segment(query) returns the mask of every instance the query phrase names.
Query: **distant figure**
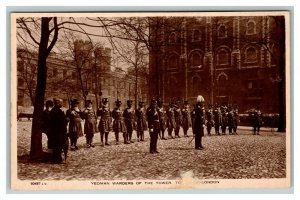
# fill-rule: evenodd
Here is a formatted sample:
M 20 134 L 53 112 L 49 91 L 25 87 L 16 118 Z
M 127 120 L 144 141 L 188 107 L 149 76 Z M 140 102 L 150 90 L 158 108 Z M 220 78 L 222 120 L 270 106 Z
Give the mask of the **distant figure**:
M 186 99 L 186 101 L 184 101 L 184 106 L 182 110 L 182 125 L 184 133 L 184 137 L 188 137 L 188 133 L 187 135 L 188 130 L 192 125 L 191 116 L 191 112 L 189 107 L 189 103 Z
M 100 122 L 99 120 L 98 128 L 100 132 L 100 137 L 102 147 L 103 146 L 105 145 L 109 145 L 108 140 L 109 131 L 111 131 L 112 115 L 110 110 L 108 106 L 108 98 L 103 98 L 102 101 L 102 106 L 97 112 L 97 116 L 100 117 Z M 116 141 L 116 144 L 118 144 L 118 141 Z M 104 141 L 104 136 L 105 138 L 105 144 Z
M 220 126 L 222 121 L 222 117 L 221 110 L 219 104 L 216 104 L 215 108 L 213 112 L 214 123 L 215 133 L 216 135 L 220 135 Z
M 169 107 L 166 113 L 167 117 L 166 128 L 167 126 L 168 132 L 168 138 L 170 139 L 174 139 L 174 136 L 173 138 L 172 133 L 176 125 L 175 121 L 174 112 L 174 103 L 172 102 L 170 102 Z
M 221 124 L 221 128 L 223 136 L 224 135 L 226 134 L 226 128 L 228 124 L 228 118 L 227 114 L 228 115 L 227 111 L 227 107 L 224 103 L 222 107 L 221 105 L 221 112 L 222 116 L 221 120 L 222 118 Z
M 210 137 L 211 134 L 211 130 L 214 125 L 213 116 L 213 112 L 212 105 L 209 105 L 208 109 L 206 113 L 206 122 L 207 132 Z
M 52 139 L 50 130 L 51 130 L 50 112 L 53 106 L 53 101 L 49 100 L 47 100 L 45 104 L 46 107 L 44 111 L 43 110 L 42 119 L 42 132 L 46 134 L 47 138 L 47 145 L 48 151 L 52 153 L 53 149 L 53 139 Z
M 97 124 L 97 119 L 96 114 L 92 106 L 92 102 L 91 100 L 87 100 L 86 103 L 86 107 L 83 112 L 83 116 L 85 120 L 84 127 L 84 133 L 86 137 L 86 140 L 87 148 L 94 147 L 93 141 L 94 133 L 98 132 L 97 131 L 97 127 L 96 122 Z
M 157 144 L 158 136 L 160 131 L 160 127 L 159 118 L 157 107 L 157 101 L 153 99 L 152 99 L 150 107 L 147 110 L 147 115 L 148 125 L 150 137 L 150 154 L 159 153 L 157 150 Z
M 263 116 L 261 110 L 260 112 L 260 107 L 258 106 L 255 110 L 253 114 L 253 123 L 254 135 L 259 135 L 260 128 L 262 124 L 263 121 L 262 120 Z
M 235 105 L 235 108 L 233 110 L 234 118 L 234 122 L 233 133 L 237 135 L 238 133 L 237 134 L 237 129 L 239 122 L 238 106 L 239 105 Z
M 120 100 L 117 100 L 115 103 L 116 106 L 112 112 L 112 118 L 114 119 L 113 124 L 113 131 L 115 132 L 116 142 L 119 142 L 119 132 L 123 132 L 124 144 L 131 144 L 126 140 L 128 139 L 126 127 L 122 115 L 123 117 L 123 114 L 120 108 L 122 103 L 121 102 Z
M 55 99 L 54 102 L 54 106 L 50 112 L 50 119 L 51 129 L 50 127 L 51 136 L 53 140 L 53 162 L 56 163 L 62 163 L 62 156 L 61 158 L 62 149 L 66 147 L 65 146 L 67 138 L 67 121 L 65 113 L 61 110 L 62 106 L 62 100 L 60 99 Z
M 83 132 L 81 123 L 82 119 L 83 116 L 81 111 L 78 106 L 79 105 L 79 101 L 77 99 L 73 99 L 71 102 L 71 108 L 68 110 L 67 111 L 66 115 L 69 121 L 69 135 L 71 143 L 71 147 L 70 148 L 72 151 L 77 150 L 79 149 L 77 145 L 77 142 L 78 138 L 83 136 Z
M 180 133 L 180 128 L 182 125 L 182 115 L 179 103 L 181 102 L 177 101 L 176 100 L 174 112 L 175 122 L 175 138 L 180 138 L 179 131 Z
M 197 98 L 197 102 L 195 107 L 193 111 L 194 115 L 193 130 L 193 132 L 195 136 L 195 149 L 200 150 L 201 150 L 204 148 L 202 144 L 202 138 L 204 135 L 205 118 L 204 99 L 200 94 Z
M 127 141 L 131 143 L 134 143 L 132 139 L 133 130 L 135 129 L 135 118 L 134 109 L 132 107 L 133 102 L 132 100 L 128 100 L 127 103 L 127 108 L 124 110 L 123 115 L 124 121 L 126 126 L 127 134 Z
M 135 112 L 136 119 L 137 123 L 137 135 L 138 141 L 144 141 L 144 131 L 148 130 L 147 129 L 146 114 L 146 112 L 144 106 L 144 102 L 140 101 L 138 105 L 138 107 Z
M 229 106 L 227 111 L 228 115 L 227 114 L 228 124 L 228 128 L 230 136 L 232 133 L 233 135 L 234 123 L 235 123 L 234 116 L 235 118 L 233 110 L 231 106 Z
M 163 101 L 160 99 L 159 98 L 157 103 L 159 116 L 160 128 L 160 136 L 162 140 L 167 140 L 164 136 L 166 128 L 166 112 L 163 106 Z

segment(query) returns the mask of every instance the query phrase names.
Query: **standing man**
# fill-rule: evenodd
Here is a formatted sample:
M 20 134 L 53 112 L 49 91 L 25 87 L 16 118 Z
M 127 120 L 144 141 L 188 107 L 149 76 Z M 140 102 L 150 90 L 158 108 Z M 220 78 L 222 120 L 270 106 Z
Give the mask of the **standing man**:
M 104 145 L 103 139 L 105 135 L 105 145 L 109 145 L 108 140 L 109 131 L 111 130 L 111 125 L 112 121 L 111 116 L 111 111 L 109 110 L 108 103 L 108 98 L 102 98 L 102 106 L 101 108 L 97 110 L 97 116 L 100 117 L 100 122 L 99 120 L 98 128 L 100 132 L 100 136 L 101 144 L 103 147 Z M 118 141 L 115 143 L 118 144 Z
M 254 131 L 254 135 L 259 135 L 260 128 L 262 124 L 263 121 L 262 120 L 263 116 L 259 106 L 257 106 L 257 108 L 255 110 L 253 116 L 254 114 L 254 121 L 253 125 Z
M 217 103 L 216 106 L 213 112 L 214 119 L 214 123 L 215 133 L 216 135 L 220 135 L 220 125 L 222 120 L 222 116 L 221 112 L 220 107 Z
M 128 142 L 133 143 L 135 143 L 132 140 L 132 134 L 135 126 L 135 122 L 134 118 L 135 114 L 134 113 L 134 109 L 132 107 L 133 102 L 132 100 L 128 100 L 127 103 L 127 108 L 124 110 L 123 115 L 124 120 L 126 127 L 128 139 Z
M 207 119 L 206 123 L 208 136 L 211 136 L 211 130 L 214 125 L 213 116 L 213 112 L 212 105 L 209 105 L 208 109 L 206 113 L 206 119 Z
M 66 116 L 64 112 L 61 108 L 62 108 L 62 99 L 54 99 L 54 106 L 50 112 L 50 128 L 51 136 L 53 140 L 53 162 L 56 163 L 62 163 L 62 158 L 61 156 L 62 150 L 65 146 L 67 138 L 67 126 L 68 120 L 67 122 Z
M 201 150 L 204 148 L 202 144 L 202 138 L 204 135 L 205 118 L 204 99 L 200 94 L 197 98 L 197 102 L 193 112 L 194 114 L 193 132 L 195 136 L 195 149 L 200 150 Z
M 182 110 L 182 125 L 184 133 L 184 137 L 188 137 L 188 133 L 187 135 L 188 130 L 192 125 L 191 116 L 191 112 L 189 107 L 189 103 L 186 99 L 186 101 L 184 101 L 184 108 Z
M 50 114 L 50 112 L 53 106 L 53 101 L 49 100 L 47 100 L 45 104 L 46 108 L 43 112 L 42 117 L 42 123 L 43 121 L 42 128 L 42 132 L 46 134 L 48 140 L 47 141 L 47 147 L 49 152 L 52 152 L 53 150 L 53 140 L 51 134 Z
M 140 101 L 138 105 L 139 106 L 136 110 L 135 114 L 137 121 L 137 135 L 138 141 L 144 141 L 144 131 L 148 130 L 147 129 L 146 114 L 144 107 L 144 102 Z
M 228 121 L 227 114 L 228 114 L 227 112 L 227 108 L 224 103 L 222 107 L 221 108 L 221 112 L 222 116 L 221 120 L 222 118 L 221 124 L 222 134 L 225 135 L 226 133 L 226 129 Z
M 159 116 L 157 108 L 157 103 L 155 99 L 153 99 L 150 106 L 147 110 L 147 115 L 148 125 L 150 136 L 150 154 L 159 153 L 157 150 L 157 145 L 158 135 L 160 131 L 160 130 Z
M 235 107 L 233 111 L 234 117 L 234 125 L 233 130 L 234 134 L 238 135 L 237 134 L 237 129 L 239 122 L 238 106 L 239 105 L 235 105 Z
M 128 136 L 127 135 L 126 127 L 122 116 L 123 114 L 120 107 L 121 107 L 122 104 L 120 100 L 116 99 L 118 100 L 114 102 L 116 106 L 112 112 L 112 118 L 114 119 L 113 124 L 113 130 L 115 133 L 116 142 L 118 143 L 119 141 L 119 132 L 123 132 L 124 144 L 129 144 L 129 142 L 127 140 Z
M 166 128 L 166 112 L 163 106 L 163 101 L 160 99 L 159 99 L 157 104 L 158 104 L 159 121 L 160 123 L 160 136 L 162 140 L 167 140 L 164 136 L 164 135 Z
M 174 137 L 172 135 L 173 129 L 175 128 L 175 124 L 174 109 L 174 103 L 172 102 L 170 102 L 169 107 L 166 113 L 167 117 L 167 121 L 166 125 L 168 130 L 168 135 L 169 139 L 174 139 Z
M 177 101 L 176 100 L 174 112 L 175 120 L 175 138 L 180 138 L 179 134 L 180 130 L 180 128 L 182 125 L 182 115 L 179 103 L 181 102 Z
M 97 127 L 96 122 L 97 124 L 97 119 L 96 114 L 92 106 L 92 102 L 91 100 L 87 100 L 86 103 L 86 107 L 83 112 L 84 120 L 85 118 L 84 129 L 84 133 L 86 136 L 86 140 L 87 148 L 94 147 L 93 141 L 94 133 L 97 132 Z
M 234 128 L 234 115 L 233 110 L 231 106 L 228 106 L 228 110 L 227 111 L 228 115 L 227 116 L 228 120 L 228 124 L 229 134 L 233 134 L 233 132 L 232 132 Z
M 69 135 L 71 143 L 71 145 L 70 149 L 73 151 L 78 150 L 77 143 L 78 138 L 82 136 L 83 136 L 82 125 L 81 126 L 82 116 L 83 118 L 82 113 L 79 108 L 78 105 L 79 105 L 79 101 L 77 99 L 73 99 L 71 102 L 71 107 L 69 110 L 68 109 L 66 114 L 68 121 L 69 119 Z

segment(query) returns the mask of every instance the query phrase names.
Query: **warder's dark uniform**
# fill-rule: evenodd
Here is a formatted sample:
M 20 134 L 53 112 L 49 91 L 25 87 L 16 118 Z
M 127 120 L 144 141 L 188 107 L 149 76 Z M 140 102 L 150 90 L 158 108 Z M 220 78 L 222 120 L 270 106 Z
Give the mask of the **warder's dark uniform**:
M 112 118 L 114 119 L 113 124 L 113 130 L 115 133 L 117 143 L 119 140 L 119 132 L 123 132 L 124 144 L 128 144 L 127 139 L 127 133 L 125 124 L 123 120 L 122 114 L 123 114 L 120 108 L 115 108 L 112 112 Z
M 67 111 L 66 115 L 69 120 L 69 135 L 71 143 L 71 150 L 78 149 L 77 144 L 77 139 L 82 136 L 83 136 L 83 132 L 81 123 L 82 119 L 82 112 L 78 109 L 72 108 Z
M 132 108 L 126 108 L 123 113 L 123 116 L 126 127 L 127 133 L 127 137 L 128 135 L 127 141 L 133 143 L 132 138 L 132 134 L 135 127 L 135 122 L 134 115 L 135 117 L 134 109 Z
M 158 153 L 157 149 L 157 145 L 158 135 L 160 131 L 160 127 L 158 111 L 156 107 L 153 105 L 151 105 L 147 110 L 147 115 L 148 125 L 150 136 L 150 153 Z
M 228 120 L 228 124 L 229 134 L 234 134 L 232 133 L 234 126 L 234 114 L 232 109 L 229 109 L 228 115 L 227 116 Z
M 214 125 L 213 116 L 213 111 L 211 108 L 207 110 L 206 114 L 206 118 L 207 122 L 206 121 L 207 131 L 208 135 L 211 135 L 211 130 Z
M 83 112 L 83 118 L 85 119 L 84 128 L 84 133 L 86 136 L 86 141 L 87 145 L 93 147 L 93 141 L 94 133 L 98 132 L 96 122 L 97 124 L 97 119 L 95 111 L 91 108 L 87 107 Z
M 191 116 L 191 112 L 189 108 L 189 106 L 185 106 L 182 110 L 182 125 L 184 133 L 184 137 L 188 137 L 187 133 L 188 129 L 192 126 Z
M 195 136 L 195 149 L 201 149 L 203 148 L 202 143 L 202 138 L 204 135 L 205 116 L 205 110 L 203 106 L 199 104 L 197 105 L 196 105 L 193 111 L 194 115 L 193 130 L 193 132 Z
M 105 145 L 109 145 L 108 142 L 108 137 L 109 133 L 111 130 L 111 122 L 112 124 L 111 112 L 108 107 L 104 106 L 101 107 L 103 108 L 98 109 L 97 114 L 98 117 L 100 117 L 100 122 L 99 120 L 98 128 L 100 132 L 100 135 L 101 143 L 104 144 L 103 141 L 104 135 L 105 137 Z
M 175 125 L 175 137 L 176 137 L 180 138 L 179 134 L 180 128 L 182 125 L 182 115 L 181 111 L 179 107 L 178 107 L 174 109 Z
M 174 114 L 174 109 L 173 107 L 169 107 L 166 113 L 167 117 L 167 119 L 166 126 L 168 130 L 168 134 L 169 138 L 175 138 L 172 135 L 173 130 L 175 127 L 176 126 Z
M 257 135 L 255 134 L 259 135 L 260 128 L 262 124 L 263 120 L 262 121 L 263 116 L 260 110 L 258 109 L 254 111 L 253 116 L 253 121 L 254 135 Z
M 214 119 L 214 123 L 215 133 L 216 134 L 220 135 L 220 127 L 222 120 L 222 116 L 221 112 L 220 107 L 216 107 L 213 112 Z
M 166 128 L 166 112 L 164 108 L 163 107 L 163 106 L 159 107 L 158 108 L 159 117 L 160 127 L 160 133 L 161 139 L 165 140 L 166 138 L 165 139 L 164 135 Z
M 236 107 L 233 111 L 234 117 L 234 125 L 233 130 L 234 134 L 237 134 L 237 129 L 239 122 L 239 117 L 238 110 Z
M 141 107 L 137 108 L 135 113 L 137 124 L 137 135 L 138 141 L 144 141 L 144 131 L 148 130 L 147 129 L 146 114 L 144 107 Z
M 227 109 L 226 107 L 222 107 L 221 109 L 222 117 L 221 124 L 222 134 L 224 134 L 225 136 L 226 132 L 226 128 L 228 123 L 228 119 L 227 116 L 228 114 L 226 110 Z

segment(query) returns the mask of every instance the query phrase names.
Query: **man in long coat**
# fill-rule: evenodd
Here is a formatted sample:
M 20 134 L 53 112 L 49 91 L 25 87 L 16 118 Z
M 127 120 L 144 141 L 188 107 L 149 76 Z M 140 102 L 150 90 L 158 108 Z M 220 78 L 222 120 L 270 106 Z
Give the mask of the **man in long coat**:
M 139 106 L 136 110 L 135 113 L 137 124 L 137 135 L 138 141 L 144 141 L 144 131 L 148 130 L 147 129 L 146 114 L 146 112 L 144 106 L 144 102 L 142 101 L 139 102 Z
M 128 139 L 127 132 L 123 117 L 123 112 L 121 110 L 121 105 L 122 105 L 121 101 L 117 99 L 115 102 L 116 107 L 113 109 L 112 114 L 112 118 L 114 119 L 113 124 L 113 130 L 115 134 L 116 140 L 118 143 L 119 141 L 119 132 L 123 132 L 124 144 L 131 144 L 126 140 Z
M 69 122 L 69 135 L 71 143 L 71 150 L 78 150 L 77 143 L 78 138 L 82 136 L 83 136 L 83 132 L 81 123 L 83 116 L 81 111 L 78 106 L 79 105 L 79 101 L 77 99 L 73 99 L 71 103 L 71 108 L 67 111 L 66 115 Z
M 188 137 L 187 133 L 189 128 L 192 126 L 191 117 L 191 112 L 189 107 L 189 103 L 188 101 L 184 101 L 184 108 L 182 110 L 182 125 L 184 133 L 184 137 Z
M 202 138 L 204 135 L 205 118 L 204 99 L 200 94 L 197 98 L 197 102 L 195 107 L 193 111 L 194 115 L 193 132 L 195 136 L 195 149 L 200 150 L 201 150 L 204 148 L 202 144 Z
M 134 109 L 132 107 L 133 102 L 132 100 L 128 100 L 127 103 L 127 108 L 124 110 L 123 115 L 124 120 L 126 127 L 128 139 L 128 142 L 133 143 L 134 143 L 132 139 L 133 129 L 134 131 L 135 125 L 135 118 Z
M 169 139 L 174 139 L 174 136 L 173 138 L 172 133 L 176 125 L 175 121 L 174 112 L 174 103 L 172 102 L 170 102 L 168 110 L 166 112 L 167 117 L 166 126 L 168 130 L 168 135 Z
M 83 112 L 84 120 L 85 118 L 84 129 L 84 133 L 86 136 L 86 140 L 87 146 L 88 148 L 93 147 L 95 147 L 93 143 L 93 138 L 95 133 L 98 132 L 97 127 L 97 117 L 95 112 L 92 106 L 92 102 L 91 100 L 87 100 L 86 103 L 86 107 Z
M 159 153 L 157 150 L 157 144 L 158 136 L 160 131 L 159 116 L 157 108 L 157 101 L 153 99 L 150 106 L 147 110 L 147 117 L 148 125 L 150 136 L 150 154 Z
M 175 131 L 174 129 L 175 134 L 175 138 L 178 137 L 176 138 L 180 138 L 179 131 L 180 133 L 180 128 L 182 125 L 182 115 L 180 107 L 179 103 L 180 105 L 180 102 L 178 101 L 176 101 L 175 106 L 174 112 L 175 122 L 176 126 L 175 124 Z
M 50 112 L 50 122 L 51 126 L 50 130 L 53 141 L 53 162 L 58 163 L 62 163 L 62 156 L 61 158 L 62 149 L 65 147 L 67 138 L 67 122 L 66 116 L 64 112 L 61 108 L 62 108 L 62 100 L 60 99 L 55 99 L 54 102 L 54 106 Z
M 99 120 L 98 128 L 100 132 L 100 138 L 102 146 L 107 145 L 109 145 L 108 140 L 109 131 L 111 131 L 111 122 L 112 124 L 111 112 L 108 106 L 108 98 L 103 98 L 102 101 L 102 106 L 101 108 L 97 110 L 97 116 L 100 117 L 100 122 Z M 105 144 L 103 140 L 105 136 Z M 118 141 L 115 143 L 118 144 Z

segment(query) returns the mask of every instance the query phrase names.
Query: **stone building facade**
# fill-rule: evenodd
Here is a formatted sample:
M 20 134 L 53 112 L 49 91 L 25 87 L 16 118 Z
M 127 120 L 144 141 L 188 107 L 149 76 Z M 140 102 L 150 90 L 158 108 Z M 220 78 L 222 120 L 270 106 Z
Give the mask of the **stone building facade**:
M 276 17 L 272 16 L 236 16 L 230 17 L 187 17 L 183 18 L 179 28 L 170 26 L 165 26 L 159 30 L 165 42 L 160 51 L 165 55 L 160 59 L 155 55 L 155 51 L 150 51 L 150 79 L 158 79 L 150 86 L 150 96 L 159 96 L 163 98 L 166 103 L 175 99 L 195 101 L 197 95 L 203 95 L 207 104 L 225 103 L 232 104 L 238 104 L 242 112 L 255 107 L 259 105 L 264 112 L 273 113 L 278 113 L 278 89 L 277 85 L 280 80 L 279 73 L 279 62 L 276 58 L 280 49 L 274 44 L 276 40 Z M 172 23 L 173 18 L 161 19 Z

